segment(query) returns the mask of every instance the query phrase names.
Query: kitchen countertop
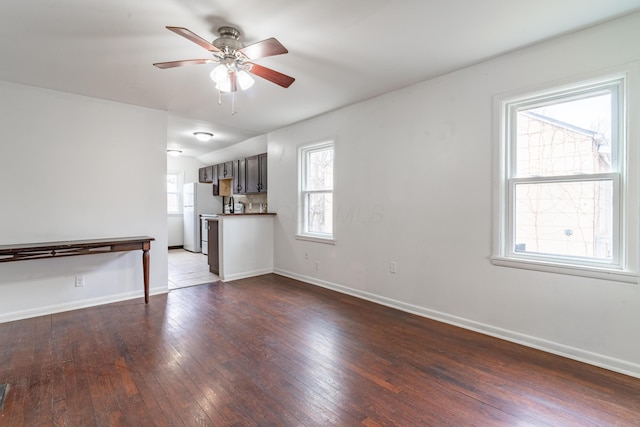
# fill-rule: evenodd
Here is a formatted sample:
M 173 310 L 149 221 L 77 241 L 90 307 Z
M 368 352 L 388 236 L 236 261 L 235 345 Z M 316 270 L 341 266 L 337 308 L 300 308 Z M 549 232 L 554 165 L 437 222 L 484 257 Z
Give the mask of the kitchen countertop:
M 217 214 L 218 217 L 233 217 L 252 216 L 274 216 L 277 214 L 275 213 L 269 212 L 263 213 L 259 213 L 255 212 L 257 213 L 248 213 L 234 214 L 228 213 L 230 214 Z M 210 219 L 214 219 L 216 218 L 212 218 Z

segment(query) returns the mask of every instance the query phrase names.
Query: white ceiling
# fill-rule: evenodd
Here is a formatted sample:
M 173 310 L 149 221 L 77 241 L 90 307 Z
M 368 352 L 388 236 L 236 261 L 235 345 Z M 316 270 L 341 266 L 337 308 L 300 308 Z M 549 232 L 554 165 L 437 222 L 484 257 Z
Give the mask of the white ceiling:
M 182 148 L 185 155 L 199 156 L 284 126 L 473 64 L 512 50 L 640 10 L 640 0 L 394 0 L 1 0 L 0 5 L 0 80 L 47 88 L 168 111 L 169 117 L 167 146 Z M 229 95 L 223 95 L 222 106 L 208 74 L 214 65 L 198 65 L 162 70 L 151 65 L 157 62 L 211 57 L 203 48 L 165 29 L 166 25 L 185 27 L 208 40 L 214 40 L 221 25 L 232 25 L 240 29 L 246 45 L 274 36 L 289 50 L 289 54 L 260 59 L 255 62 L 297 78 L 287 90 L 260 78 L 250 90 L 236 95 L 237 114 L 232 115 Z M 207 144 L 196 142 L 192 132 L 207 129 L 215 134 L 214 139 Z

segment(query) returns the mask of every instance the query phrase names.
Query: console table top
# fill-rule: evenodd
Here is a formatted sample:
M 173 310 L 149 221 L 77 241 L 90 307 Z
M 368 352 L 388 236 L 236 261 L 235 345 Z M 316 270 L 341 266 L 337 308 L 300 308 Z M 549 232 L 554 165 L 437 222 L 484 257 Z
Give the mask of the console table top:
M 20 250 L 54 250 L 72 248 L 89 248 L 99 246 L 106 246 L 133 243 L 147 243 L 156 239 L 146 236 L 137 236 L 133 237 L 125 237 L 109 238 L 91 239 L 77 240 L 61 241 L 41 242 L 0 245 L 0 254 L 10 254 Z

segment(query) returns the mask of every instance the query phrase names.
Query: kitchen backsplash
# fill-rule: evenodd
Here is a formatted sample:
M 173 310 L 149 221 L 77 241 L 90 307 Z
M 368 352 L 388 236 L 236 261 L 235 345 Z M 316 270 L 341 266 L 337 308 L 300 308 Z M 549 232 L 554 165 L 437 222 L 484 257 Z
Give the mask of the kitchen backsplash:
M 244 195 L 234 195 L 234 200 L 236 203 L 239 202 L 244 204 L 244 213 L 260 213 L 260 206 L 261 202 L 265 207 L 267 204 L 267 193 L 258 193 L 260 194 Z

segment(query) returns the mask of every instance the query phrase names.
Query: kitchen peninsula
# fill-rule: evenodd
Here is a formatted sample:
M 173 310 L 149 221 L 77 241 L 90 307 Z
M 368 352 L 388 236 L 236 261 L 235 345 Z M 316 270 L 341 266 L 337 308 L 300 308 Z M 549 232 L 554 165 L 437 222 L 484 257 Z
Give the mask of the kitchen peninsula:
M 207 218 L 208 243 L 209 247 L 208 260 L 211 272 L 218 274 L 221 280 L 228 281 L 265 274 L 273 272 L 273 230 L 275 213 L 245 213 L 241 214 L 225 214 L 219 215 L 215 218 Z

